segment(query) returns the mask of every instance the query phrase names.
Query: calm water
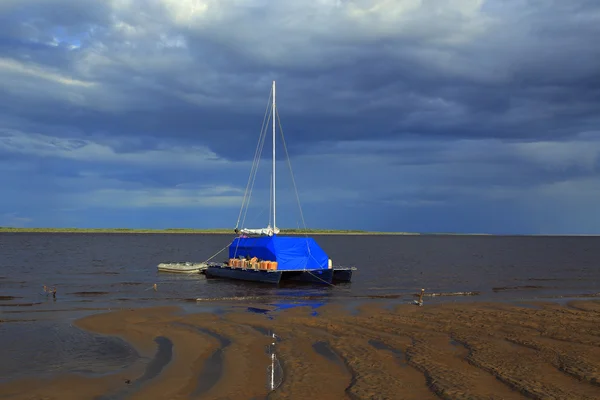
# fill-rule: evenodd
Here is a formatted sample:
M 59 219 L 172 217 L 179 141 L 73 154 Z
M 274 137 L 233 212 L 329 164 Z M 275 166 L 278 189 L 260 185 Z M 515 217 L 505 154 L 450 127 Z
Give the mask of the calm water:
M 72 320 L 91 312 L 117 308 L 176 304 L 193 311 L 218 312 L 221 304 L 236 302 L 242 306 L 248 301 L 285 307 L 295 303 L 317 305 L 326 302 L 341 302 L 351 307 L 366 299 L 383 297 L 387 303 L 409 302 L 422 287 L 427 292 L 480 292 L 478 296 L 426 298 L 424 302 L 488 300 L 525 300 L 562 296 L 575 296 L 600 292 L 600 237 L 392 236 L 314 236 L 337 265 L 357 266 L 352 283 L 333 286 L 274 287 L 261 284 L 213 279 L 208 280 L 202 275 L 185 275 L 157 273 L 157 263 L 169 261 L 203 261 L 227 246 L 232 235 L 140 234 L 0 234 L 0 319 L 11 323 L 0 323 L 0 342 L 11 345 L 0 347 L 0 381 L 31 373 L 93 370 L 100 373 L 125 365 L 138 356 L 127 344 L 114 338 L 103 338 L 83 332 L 71 326 Z M 57 298 L 43 294 L 42 285 L 57 287 Z M 224 251 L 215 260 L 225 260 L 228 254 Z M 155 283 L 159 286 L 157 292 L 151 287 Z
M 207 301 L 221 299 L 266 301 L 315 298 L 331 301 L 357 299 L 371 296 L 410 295 L 425 287 L 426 293 L 437 292 L 480 291 L 479 299 L 493 299 L 593 293 L 600 291 L 600 237 L 395 236 L 315 236 L 317 240 L 337 265 L 357 266 L 352 283 L 333 287 L 281 287 L 234 281 L 207 279 L 202 275 L 188 275 L 157 273 L 157 264 L 166 261 L 203 261 L 228 245 L 232 235 L 139 234 L 0 234 L 0 297 L 0 312 L 6 320 L 6 313 L 46 310 L 68 310 L 88 308 L 148 306 L 194 301 L 199 298 Z M 42 285 L 57 286 L 57 299 L 42 294 Z M 220 261 L 228 257 L 225 251 L 213 260 Z M 154 282 L 159 286 L 157 292 L 152 289 Z

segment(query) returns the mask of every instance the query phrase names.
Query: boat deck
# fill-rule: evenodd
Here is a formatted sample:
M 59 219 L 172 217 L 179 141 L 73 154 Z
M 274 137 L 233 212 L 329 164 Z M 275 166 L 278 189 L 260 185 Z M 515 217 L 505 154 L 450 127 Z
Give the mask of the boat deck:
M 160 263 L 158 267 L 158 271 L 163 272 L 191 274 L 196 273 L 203 274 L 209 277 L 227 278 L 270 283 L 278 283 L 282 280 L 287 281 L 295 281 L 317 283 L 324 283 L 328 284 L 340 282 L 350 282 L 352 277 L 352 273 L 358 269 L 355 267 L 334 266 L 328 269 L 306 270 L 302 269 L 292 270 L 280 270 L 282 269 L 269 270 L 235 267 L 230 266 L 225 263 L 210 263 L 172 262 L 170 263 Z
M 272 270 L 265 270 L 249 268 L 233 267 L 223 263 L 209 263 L 207 269 L 200 271 L 208 277 L 237 279 L 241 280 L 254 281 L 269 283 L 278 283 L 282 280 L 287 281 L 292 281 L 331 284 L 334 282 L 350 282 L 352 277 L 352 272 L 358 269 L 355 267 L 334 267 L 327 269 L 307 270 L 303 269 L 291 270 L 284 270 L 280 269 Z

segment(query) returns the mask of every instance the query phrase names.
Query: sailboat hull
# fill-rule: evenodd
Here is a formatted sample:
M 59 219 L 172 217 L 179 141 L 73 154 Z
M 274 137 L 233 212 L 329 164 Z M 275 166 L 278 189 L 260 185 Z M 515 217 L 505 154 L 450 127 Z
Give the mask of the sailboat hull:
M 304 270 L 291 271 L 287 270 L 260 270 L 233 268 L 225 265 L 210 265 L 203 271 L 207 278 L 223 278 L 255 282 L 278 284 L 282 281 L 301 282 L 317 284 L 331 284 L 334 276 L 334 269 Z
M 333 269 L 320 269 L 318 270 L 290 271 L 283 271 L 282 280 L 286 281 L 303 282 L 313 283 L 320 284 L 331 284 L 333 276 Z
M 333 278 L 333 282 L 350 282 L 352 278 L 353 269 L 349 268 L 334 268 Z
M 204 272 L 207 277 L 224 278 L 247 281 L 277 284 L 281 281 L 282 271 L 243 269 L 233 268 L 226 266 L 209 266 Z

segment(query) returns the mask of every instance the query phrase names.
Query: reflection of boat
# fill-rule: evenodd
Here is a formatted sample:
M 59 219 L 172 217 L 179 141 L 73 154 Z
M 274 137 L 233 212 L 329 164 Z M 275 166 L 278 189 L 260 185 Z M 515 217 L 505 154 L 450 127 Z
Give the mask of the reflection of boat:
M 260 153 L 266 137 L 265 125 L 263 125 L 244 199 L 235 231 L 239 236 L 234 239 L 229 246 L 229 260 L 225 263 L 209 263 L 207 268 L 204 272 L 207 277 L 217 277 L 278 284 L 282 280 L 286 280 L 324 284 L 331 284 L 335 274 L 341 280 L 350 281 L 352 272 L 356 268 L 333 268 L 332 263 L 325 251 L 317 244 L 315 240 L 306 236 L 280 236 L 276 225 L 275 154 L 276 118 L 278 119 L 275 98 L 275 82 L 273 81 L 271 95 L 272 101 L 270 117 L 272 121 L 272 171 L 270 204 L 272 212 L 269 217 L 271 221 L 266 228 L 254 229 L 238 228 L 244 207 L 248 205 L 256 173 L 260 159 Z
M 158 264 L 158 271 L 162 272 L 181 273 L 199 273 L 208 267 L 206 263 L 177 262 L 172 262 L 170 263 L 162 263 Z

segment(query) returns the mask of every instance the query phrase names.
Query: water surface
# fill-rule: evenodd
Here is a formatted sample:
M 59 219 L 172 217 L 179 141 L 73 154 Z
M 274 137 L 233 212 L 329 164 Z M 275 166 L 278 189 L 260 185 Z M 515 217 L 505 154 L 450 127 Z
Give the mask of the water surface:
M 522 305 L 525 301 L 553 297 L 571 298 L 600 292 L 600 237 L 394 236 L 314 236 L 336 265 L 357 266 L 352 283 L 329 286 L 281 286 L 214 279 L 207 280 L 204 276 L 157 273 L 159 262 L 180 261 L 202 262 L 228 245 L 233 236 L 227 235 L 174 234 L 140 234 L 0 233 L 0 322 L 0 375 L 5 380 L 29 374 L 49 374 L 66 372 L 105 373 L 126 367 L 139 357 L 131 347 L 117 338 L 108 338 L 81 331 L 70 324 L 73 320 L 93 312 L 144 306 L 179 305 L 187 312 L 221 313 L 232 304 L 239 304 L 238 310 L 272 314 L 295 305 L 313 307 L 312 315 L 318 318 L 320 306 L 333 302 L 340 303 L 353 315 L 364 300 L 379 301 L 386 307 L 411 302 L 422 287 L 426 290 L 425 305 L 441 301 L 506 300 Z M 428 296 L 434 293 L 450 293 L 477 292 L 476 296 Z M 57 288 L 56 298 L 43 292 L 44 285 Z M 215 260 L 225 260 L 229 257 L 224 251 Z
M 352 283 L 333 286 L 280 286 L 214 279 L 207 280 L 203 275 L 190 275 L 157 273 L 157 263 L 171 261 L 203 261 L 227 245 L 233 237 L 229 235 L 172 234 L 136 234 L 2 233 L 0 237 L 0 310 L 3 319 L 11 318 L 10 314 L 16 312 L 22 317 L 23 312 L 116 308 L 173 304 L 199 299 L 209 302 L 216 300 L 267 302 L 298 300 L 343 301 L 381 296 L 404 301 L 422 288 L 426 288 L 426 295 L 435 292 L 479 292 L 476 300 L 490 300 L 595 293 L 600 291 L 600 237 L 394 236 L 314 236 L 319 244 L 328 252 L 335 265 L 357 266 Z M 43 285 L 57 288 L 56 298 L 43 293 Z M 228 253 L 224 252 L 213 260 L 227 260 Z M 158 291 L 151 288 L 156 282 Z M 425 297 L 426 302 L 436 298 Z

